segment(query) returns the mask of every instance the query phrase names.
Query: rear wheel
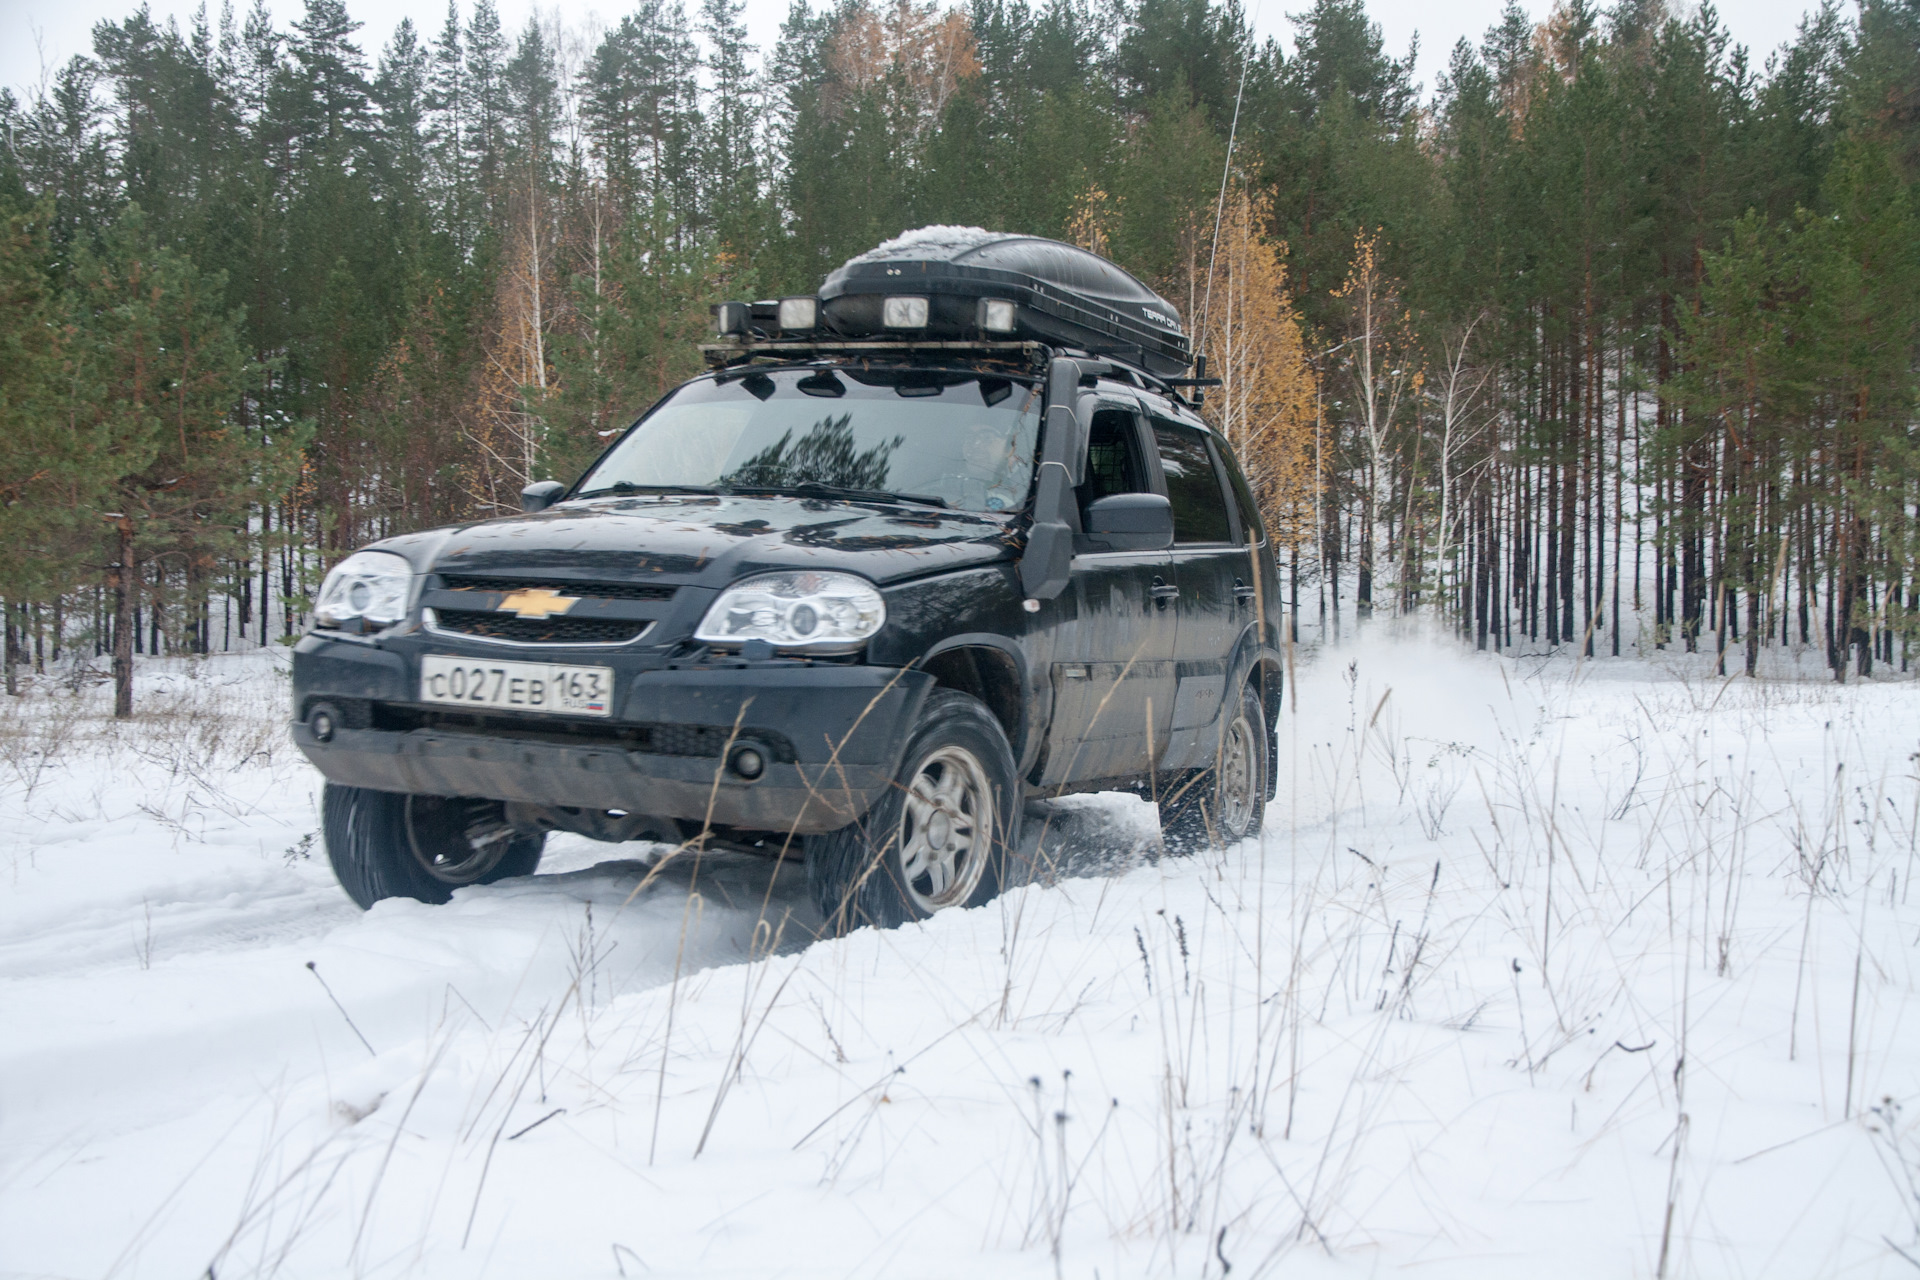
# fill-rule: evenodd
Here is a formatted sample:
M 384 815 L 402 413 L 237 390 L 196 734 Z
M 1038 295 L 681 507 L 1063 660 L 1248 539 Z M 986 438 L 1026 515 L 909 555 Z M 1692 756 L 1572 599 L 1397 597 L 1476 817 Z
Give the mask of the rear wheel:
M 344 890 L 363 908 L 388 897 L 406 897 L 429 903 L 446 903 L 455 888 L 532 874 L 539 864 L 545 834 L 525 834 L 507 823 L 501 802 L 462 798 L 403 795 L 329 783 L 323 794 L 323 829 L 329 859 Z
M 1269 738 L 1258 690 L 1249 682 L 1242 686 L 1238 703 L 1225 722 L 1215 764 L 1174 779 L 1158 803 L 1163 838 L 1169 852 L 1181 855 L 1212 844 L 1229 845 L 1259 832 L 1268 792 Z
M 834 934 L 865 924 L 890 928 L 949 907 L 978 905 L 997 893 L 1004 857 L 1017 839 L 1020 814 L 1011 748 L 999 723 L 980 701 L 957 691 L 937 689 L 928 698 L 893 784 L 860 821 L 807 842 L 807 875 L 812 898 Z

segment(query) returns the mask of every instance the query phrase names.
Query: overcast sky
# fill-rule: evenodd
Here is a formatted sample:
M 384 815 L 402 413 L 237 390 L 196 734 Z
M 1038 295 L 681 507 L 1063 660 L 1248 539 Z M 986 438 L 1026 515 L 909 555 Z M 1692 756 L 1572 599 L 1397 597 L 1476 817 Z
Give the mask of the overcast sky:
M 76 53 L 91 53 L 91 27 L 101 19 L 118 19 L 134 11 L 135 0 L 0 0 L 0 82 L 18 91 L 39 83 L 43 70 L 54 68 Z M 1453 45 L 1463 35 L 1476 41 L 1498 16 L 1505 0 L 1369 0 L 1369 10 L 1382 27 L 1389 49 L 1398 57 L 1418 31 L 1421 47 L 1419 78 L 1430 91 Z M 1764 65 L 1765 54 L 1790 39 L 1808 4 L 1803 0 L 1727 0 L 1721 6 L 1722 19 L 1737 40 L 1753 49 L 1755 66 Z M 371 63 L 397 23 L 407 16 L 430 38 L 444 24 L 447 0 L 347 0 L 349 12 L 365 25 L 358 35 Z M 509 34 L 522 28 L 532 13 L 557 14 L 569 26 L 603 25 L 626 11 L 616 0 L 496 0 Z M 1245 0 L 1256 30 L 1290 43 L 1292 31 L 1286 12 L 1304 10 L 1310 0 Z M 754 41 L 764 49 L 774 43 L 788 0 L 747 0 L 747 18 Z M 200 0 L 150 0 L 155 17 L 178 16 L 184 25 Z M 268 0 L 282 28 L 304 11 L 304 0 Z M 1523 0 L 1524 7 L 1540 18 L 1551 8 L 1551 0 Z M 208 7 L 217 22 L 220 0 L 210 0 Z M 244 15 L 252 0 L 235 0 L 236 8 Z M 471 0 L 461 0 L 462 13 L 471 12 Z

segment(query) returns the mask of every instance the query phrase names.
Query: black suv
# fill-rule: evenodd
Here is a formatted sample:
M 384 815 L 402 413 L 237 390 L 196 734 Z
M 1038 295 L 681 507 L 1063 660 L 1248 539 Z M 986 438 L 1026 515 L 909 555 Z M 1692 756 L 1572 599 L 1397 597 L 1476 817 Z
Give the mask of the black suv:
M 339 881 L 362 907 L 389 895 L 444 902 L 455 887 L 531 873 L 548 831 L 804 855 L 813 899 L 832 923 L 888 925 L 988 899 L 1003 880 L 1028 801 L 1074 791 L 1133 788 L 1157 801 L 1170 846 L 1256 833 L 1267 798 L 1281 675 L 1279 597 L 1272 553 L 1247 485 L 1225 442 L 1196 415 L 1185 341 L 1173 308 L 1107 261 L 1057 242 L 940 228 L 894 241 L 834 272 L 817 296 L 718 305 L 710 371 L 671 392 L 628 429 L 574 485 L 529 485 L 524 514 L 386 539 L 343 559 L 328 576 L 294 660 L 294 740 L 325 775 L 324 838 Z

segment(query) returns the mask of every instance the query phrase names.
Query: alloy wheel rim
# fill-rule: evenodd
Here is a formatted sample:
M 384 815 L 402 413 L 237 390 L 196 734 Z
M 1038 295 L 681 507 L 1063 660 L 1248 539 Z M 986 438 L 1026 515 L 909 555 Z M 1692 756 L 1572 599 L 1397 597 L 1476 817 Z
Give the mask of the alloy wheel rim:
M 984 873 L 995 828 L 994 796 L 984 768 L 972 753 L 959 746 L 945 746 L 923 760 L 905 790 L 899 837 L 900 862 L 904 887 L 916 906 L 928 913 L 967 902 L 978 888 Z
M 1255 765 L 1251 726 L 1244 714 L 1235 717 L 1229 724 L 1219 767 L 1220 780 L 1218 790 L 1220 818 L 1226 834 L 1238 840 L 1248 834 L 1254 809 Z

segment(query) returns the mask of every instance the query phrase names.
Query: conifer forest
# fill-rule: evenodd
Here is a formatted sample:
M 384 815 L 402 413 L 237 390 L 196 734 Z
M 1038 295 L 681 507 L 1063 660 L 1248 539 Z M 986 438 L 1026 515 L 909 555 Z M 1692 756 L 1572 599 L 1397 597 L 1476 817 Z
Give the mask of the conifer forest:
M 1614 654 L 1669 645 L 1751 673 L 1768 646 L 1814 651 L 1839 680 L 1910 667 L 1920 628 L 1920 0 L 1820 4 L 1778 51 L 1734 45 L 1710 5 L 1564 0 L 1540 23 L 1516 6 L 1423 86 L 1356 0 L 1316 0 L 1295 16 L 1292 45 L 1256 40 L 1241 6 L 1212 0 L 797 0 L 771 49 L 750 45 L 738 0 L 646 0 L 598 30 L 551 20 L 505 30 L 490 0 L 451 0 L 444 24 L 366 48 L 344 0 L 312 0 L 284 27 L 257 1 L 177 25 L 134 10 L 38 86 L 0 90 L 0 534 L 6 677 L 71 656 L 221 651 L 294 635 L 325 566 L 372 537 L 515 510 L 529 480 L 568 479 L 664 391 L 697 371 L 712 301 L 811 292 L 845 258 L 921 224 L 975 225 L 1070 240 L 1108 255 L 1173 300 L 1216 377 L 1204 409 L 1241 452 L 1276 532 L 1297 635 L 1327 638 L 1377 617 L 1425 615 L 1482 649 Z

